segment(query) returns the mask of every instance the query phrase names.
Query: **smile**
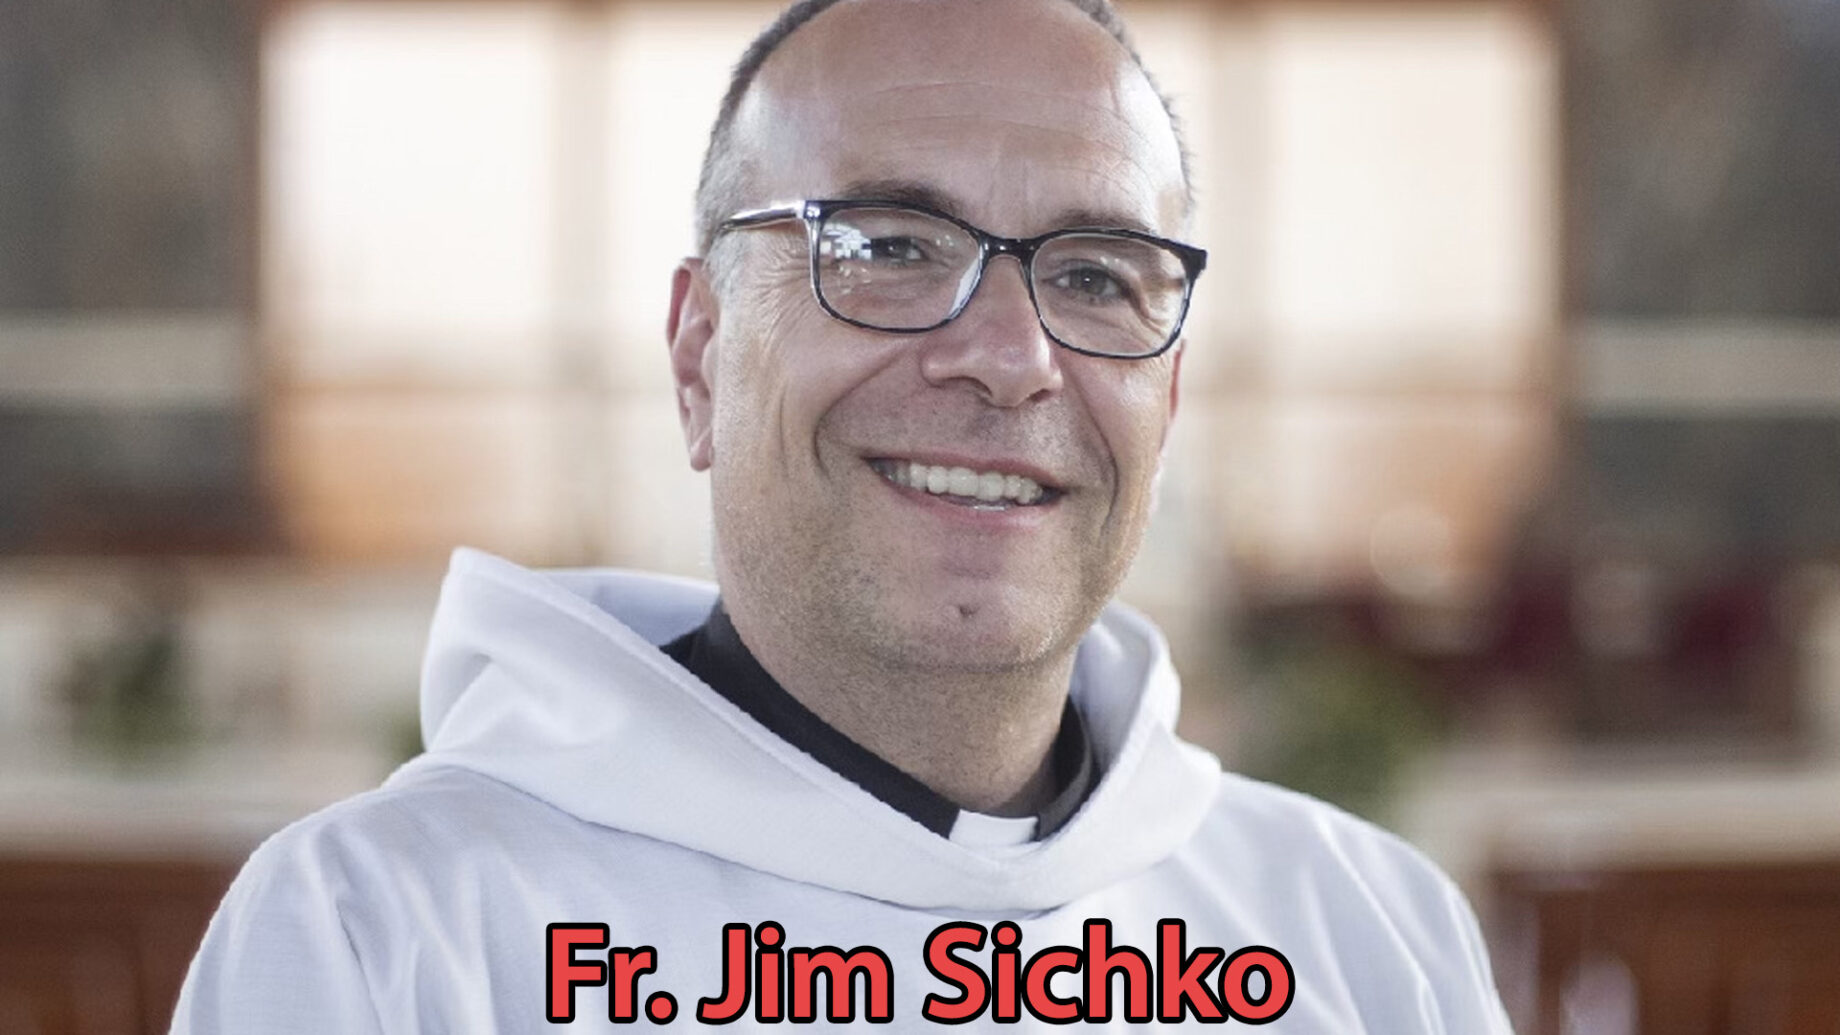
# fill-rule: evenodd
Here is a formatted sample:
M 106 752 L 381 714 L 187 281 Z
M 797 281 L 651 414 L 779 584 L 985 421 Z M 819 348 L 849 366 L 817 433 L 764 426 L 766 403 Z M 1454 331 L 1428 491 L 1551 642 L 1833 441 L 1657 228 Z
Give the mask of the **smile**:
M 1001 509 L 1036 506 L 1051 502 L 1063 494 L 1024 475 L 999 471 L 976 471 L 966 467 L 946 467 L 892 459 L 875 459 L 868 462 L 884 479 L 897 486 L 925 492 L 940 497 L 942 501 L 980 509 Z

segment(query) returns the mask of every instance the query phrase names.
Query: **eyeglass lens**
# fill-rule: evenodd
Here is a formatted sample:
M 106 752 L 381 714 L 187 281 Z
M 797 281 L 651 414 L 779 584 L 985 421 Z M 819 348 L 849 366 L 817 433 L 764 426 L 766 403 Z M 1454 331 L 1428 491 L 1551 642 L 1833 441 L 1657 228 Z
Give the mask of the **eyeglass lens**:
M 977 238 L 952 222 L 912 210 L 864 206 L 835 211 L 820 224 L 816 246 L 817 290 L 825 303 L 844 318 L 888 331 L 916 331 L 936 326 L 957 311 L 976 284 L 981 256 Z M 1188 287 L 1186 268 L 1177 254 L 1155 243 L 1107 233 L 1072 233 L 1051 238 L 1034 254 L 1032 290 L 1044 325 L 1059 340 L 1080 350 L 1122 356 L 1143 355 L 1161 350 L 1175 333 L 1183 314 Z

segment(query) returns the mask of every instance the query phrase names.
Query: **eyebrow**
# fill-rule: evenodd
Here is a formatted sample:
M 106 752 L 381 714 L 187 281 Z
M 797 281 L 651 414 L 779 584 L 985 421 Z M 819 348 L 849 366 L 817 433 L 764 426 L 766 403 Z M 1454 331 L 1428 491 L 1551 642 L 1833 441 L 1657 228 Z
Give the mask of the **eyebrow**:
M 880 200 L 928 207 L 965 220 L 964 206 L 949 194 L 923 182 L 897 178 L 854 180 L 845 185 L 839 197 L 869 200 Z M 1060 211 L 1051 225 L 1052 229 L 1083 227 L 1126 229 L 1160 237 L 1161 231 L 1148 225 L 1142 219 L 1114 210 L 1076 207 Z

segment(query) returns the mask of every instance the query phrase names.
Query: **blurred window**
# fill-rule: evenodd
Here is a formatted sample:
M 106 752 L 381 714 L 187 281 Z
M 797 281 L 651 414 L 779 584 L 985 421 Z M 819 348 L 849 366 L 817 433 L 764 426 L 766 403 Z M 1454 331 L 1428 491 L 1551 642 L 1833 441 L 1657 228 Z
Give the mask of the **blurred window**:
M 432 557 L 465 540 L 538 561 L 600 559 L 693 571 L 705 567 L 706 485 L 683 463 L 662 340 L 670 269 L 691 247 L 691 198 L 705 135 L 734 57 L 778 4 L 309 1 L 280 7 L 265 33 L 263 333 L 273 371 L 272 442 L 288 531 L 308 553 L 339 558 Z M 1235 556 L 1253 581 L 1306 586 L 1395 575 L 1404 584 L 1454 592 L 1486 561 L 1544 438 L 1553 313 L 1553 52 L 1541 14 L 1522 3 L 1345 6 L 1126 2 L 1139 44 L 1185 118 L 1201 179 L 1197 230 L 1219 261 L 1196 302 L 1175 455 L 1162 509 L 1132 590 L 1141 596 L 1196 591 L 1195 567 Z
M 227 0 L 186 4 L 121 4 L 106 0 L 11 0 L 0 7 L 0 553 L 222 551 L 258 548 L 267 531 L 256 486 L 252 340 L 256 44 L 256 8 Z

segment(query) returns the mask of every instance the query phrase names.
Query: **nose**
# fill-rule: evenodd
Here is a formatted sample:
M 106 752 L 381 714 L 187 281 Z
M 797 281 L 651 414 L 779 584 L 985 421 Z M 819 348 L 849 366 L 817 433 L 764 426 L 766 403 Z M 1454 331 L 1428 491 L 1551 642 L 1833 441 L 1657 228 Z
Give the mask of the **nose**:
M 990 405 L 1011 408 L 1056 394 L 1062 387 L 1061 351 L 1042 328 L 1019 261 L 1000 262 L 1000 255 L 991 262 L 963 312 L 949 324 L 925 336 L 920 359 L 923 377 L 935 385 L 963 384 L 975 388 Z

